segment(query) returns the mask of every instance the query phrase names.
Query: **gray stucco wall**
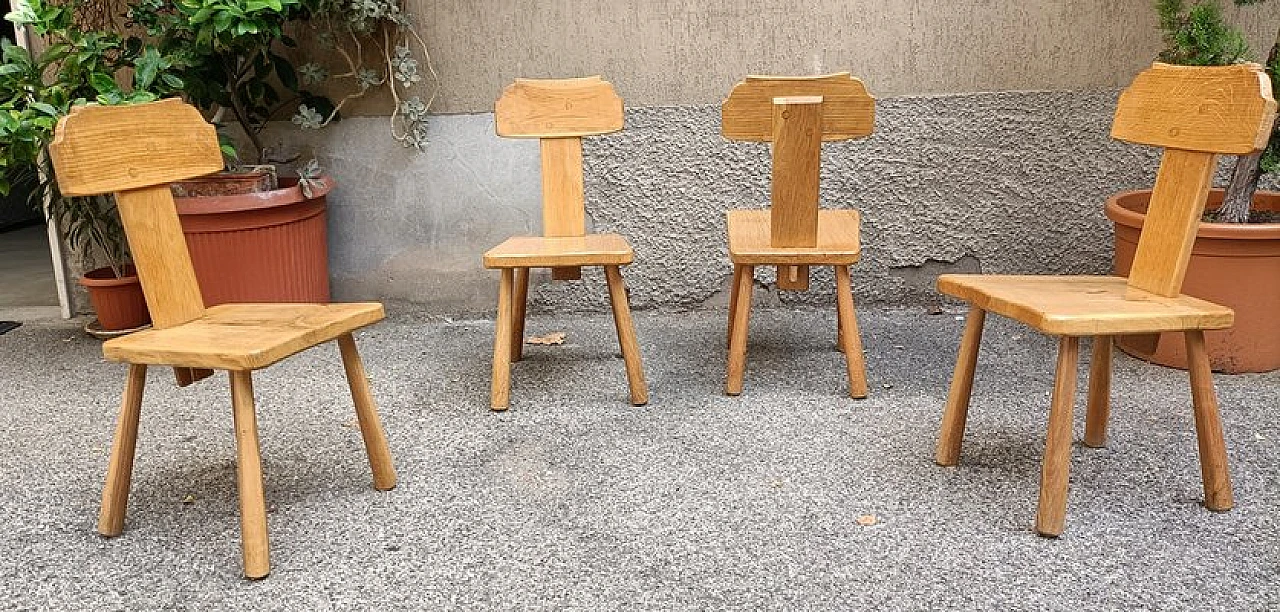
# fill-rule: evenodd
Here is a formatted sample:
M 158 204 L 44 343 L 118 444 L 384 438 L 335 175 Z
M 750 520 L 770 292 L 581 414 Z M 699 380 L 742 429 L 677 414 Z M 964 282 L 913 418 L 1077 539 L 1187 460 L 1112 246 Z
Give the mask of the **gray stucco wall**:
M 819 3 L 777 0 L 650 0 L 643 2 L 602 2 L 598 0 L 541 0 L 533 3 L 504 0 L 408 0 L 407 7 L 430 50 L 442 85 L 434 110 L 445 113 L 487 112 L 501 87 L 517 77 L 554 78 L 601 73 L 615 83 L 630 106 L 716 104 L 743 74 L 808 74 L 848 70 L 867 81 L 880 96 L 897 96 L 1018 90 L 1075 90 L 1123 86 L 1156 55 L 1161 44 L 1151 0 L 825 0 Z M 1229 20 L 1240 25 L 1263 56 L 1274 38 L 1280 15 L 1271 3 L 1240 8 L 1225 2 Z
M 884 99 L 879 103 L 876 135 L 866 140 L 825 144 L 822 178 L 822 206 L 862 210 L 864 259 L 853 268 L 856 295 L 863 303 L 926 304 L 937 299 L 931 288 L 937 273 L 954 270 L 1006 273 L 1107 273 L 1110 264 L 1111 229 L 1101 210 L 1108 193 L 1151 185 L 1159 152 L 1108 140 L 1116 90 L 1086 92 L 1024 92 Z M 431 145 L 420 155 L 387 145 L 384 119 L 350 119 L 312 137 L 309 145 L 340 184 L 331 196 L 331 263 L 336 298 L 414 302 L 437 314 L 476 314 L 494 309 L 497 273 L 482 269 L 481 253 L 510 235 L 540 232 L 538 149 L 535 141 L 502 140 L 494 135 L 491 114 L 435 117 Z M 635 308 L 689 308 L 723 303 L 731 271 L 726 252 L 724 214 L 727 209 L 762 207 L 769 201 L 767 146 L 721 139 L 717 106 L 628 108 L 624 132 L 585 141 L 587 207 L 593 231 L 623 233 L 635 246 L 636 262 L 625 270 Z M 551 283 L 545 273 L 534 275 L 531 308 L 607 309 L 602 276 L 595 270 L 579 282 Z M 812 293 L 775 295 L 771 269 L 756 272 L 766 300 L 831 302 L 830 269 L 816 272 Z M 280 138 L 297 141 L 298 131 L 279 131 Z

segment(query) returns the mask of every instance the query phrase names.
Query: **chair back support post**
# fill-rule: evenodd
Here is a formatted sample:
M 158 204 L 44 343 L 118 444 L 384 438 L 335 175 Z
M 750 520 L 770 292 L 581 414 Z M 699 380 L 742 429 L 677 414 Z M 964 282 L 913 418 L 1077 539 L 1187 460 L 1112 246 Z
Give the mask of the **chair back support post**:
M 773 99 L 772 130 L 771 221 L 771 244 L 775 247 L 814 247 L 817 243 L 820 157 L 822 137 L 821 130 L 823 110 L 821 95 L 798 97 L 782 97 Z
M 597 76 L 570 79 L 519 79 L 505 89 L 495 105 L 495 129 L 499 136 L 510 138 L 536 138 L 540 140 L 543 234 L 548 237 L 578 237 L 586 235 L 582 137 L 616 132 L 624 127 L 623 103 L 610 83 Z M 580 278 L 580 268 L 555 268 L 552 272 L 552 280 L 570 280 Z
M 1112 128 L 1113 139 L 1165 148 L 1128 281 L 1136 299 L 1146 293 L 1169 297 L 1179 296 L 1219 154 L 1246 155 L 1265 147 L 1276 115 L 1276 102 L 1272 97 L 1270 81 L 1260 65 L 1251 64 L 1217 67 L 1189 67 L 1157 63 L 1137 76 L 1120 97 Z
M 203 301 L 169 187 L 169 183 L 222 170 L 223 162 L 214 127 L 206 122 L 197 110 L 177 98 L 130 106 L 78 106 L 59 122 L 49 151 L 63 196 L 86 196 L 115 192 L 117 206 L 155 328 L 166 328 L 192 321 L 204 315 Z

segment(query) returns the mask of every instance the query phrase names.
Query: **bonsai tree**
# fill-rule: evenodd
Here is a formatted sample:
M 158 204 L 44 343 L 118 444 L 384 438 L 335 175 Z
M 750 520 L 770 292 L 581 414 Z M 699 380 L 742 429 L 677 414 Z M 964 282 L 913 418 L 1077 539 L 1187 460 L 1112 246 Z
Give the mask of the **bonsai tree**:
M 180 89 L 184 83 L 174 72 L 179 66 L 174 58 L 162 54 L 156 47 L 106 31 L 96 30 L 76 23 L 80 0 L 63 3 L 26 0 L 5 17 L 20 27 L 28 26 L 45 41 L 45 49 L 37 55 L 0 38 L 0 152 L 0 193 L 7 194 L 13 181 L 36 185 L 30 197 L 35 206 L 42 206 L 48 218 L 55 219 L 87 269 L 99 263 L 109 266 L 118 278 L 128 260 L 127 244 L 111 197 L 65 198 L 60 195 L 46 151 L 58 120 L 77 105 L 93 102 L 101 104 L 123 104 L 151 101 Z M 121 81 L 132 84 L 127 89 L 120 86 Z
M 406 146 L 422 147 L 426 142 L 426 113 L 434 96 L 435 75 L 427 60 L 421 65 L 414 52 L 428 60 L 425 47 L 397 0 L 141 0 L 130 9 L 129 18 L 155 40 L 161 53 L 183 58 L 180 74 L 187 85 L 184 92 L 189 101 L 207 111 L 216 124 L 228 119 L 238 124 L 252 145 L 252 162 L 271 161 L 260 136 L 269 121 L 286 118 L 304 129 L 318 129 L 340 119 L 340 111 L 347 103 L 385 85 L 395 101 L 391 119 L 392 137 Z M 314 60 L 296 67 L 291 59 L 303 53 L 290 31 L 309 29 L 318 49 L 340 58 L 340 68 L 332 69 Z M 433 93 L 426 99 L 409 93 L 424 81 L 418 68 L 425 64 Z M 309 88 L 323 84 L 335 85 L 346 91 L 336 101 Z M 233 161 L 240 158 L 232 147 L 224 145 L 224 151 Z M 378 57 L 376 65 L 366 64 L 366 56 Z
M 1159 56 L 1159 60 L 1175 64 L 1212 66 L 1245 62 L 1250 56 L 1250 50 L 1240 31 L 1226 23 L 1218 0 L 1199 0 L 1188 8 L 1183 0 L 1155 0 L 1165 46 Z M 1231 223 L 1250 222 L 1253 198 L 1262 174 L 1280 169 L 1280 140 L 1274 131 L 1267 147 L 1261 152 L 1236 158 L 1222 206 L 1208 216 L 1209 220 Z M 1280 32 L 1266 57 L 1265 70 L 1272 80 L 1273 94 L 1280 98 Z M 1255 5 L 1267 0 L 1233 0 L 1236 5 Z M 1253 217 L 1261 220 L 1262 214 L 1254 213 Z

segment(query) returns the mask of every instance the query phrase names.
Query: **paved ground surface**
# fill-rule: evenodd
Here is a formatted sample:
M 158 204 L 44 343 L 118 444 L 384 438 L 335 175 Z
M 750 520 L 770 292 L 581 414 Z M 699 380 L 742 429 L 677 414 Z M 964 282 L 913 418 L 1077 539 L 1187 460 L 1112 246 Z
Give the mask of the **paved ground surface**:
M 110 541 L 94 534 L 97 506 L 124 368 L 99 361 L 99 345 L 68 322 L 30 323 L 0 338 L 4 418 L 0 427 L 0 608 L 94 609 L 225 608 L 259 609 L 792 608 L 1044 608 L 1277 609 L 1280 596 L 1280 374 L 1218 377 L 1238 508 L 1222 515 L 1203 509 L 1186 374 L 1119 356 L 1110 448 L 1074 450 L 1067 534 L 1053 541 L 1032 533 L 1052 365 L 1053 342 L 998 319 L 988 326 L 961 468 L 937 468 L 930 459 L 961 323 L 954 312 L 931 316 L 915 311 L 861 312 L 874 396 L 861 402 L 846 398 L 840 354 L 833 350 L 834 316 L 826 311 L 757 311 L 746 391 L 740 398 L 722 396 L 724 312 L 642 313 L 637 318 L 653 399 L 647 407 L 630 407 L 608 317 L 533 318 L 529 332 L 568 331 L 565 346 L 531 348 L 515 370 L 512 410 L 498 415 L 486 410 L 492 323 L 435 321 L 403 313 L 359 335 L 400 474 L 397 490 L 373 491 L 335 348 L 323 346 L 257 376 L 274 573 L 262 582 L 241 580 L 231 424 L 225 376 L 179 391 L 163 369 L 150 374 L 126 533 Z
M 41 224 L 0 232 L 0 287 L 5 288 L 0 293 L 0 309 L 37 306 L 58 306 L 58 300 L 55 288 L 54 274 L 45 226 Z

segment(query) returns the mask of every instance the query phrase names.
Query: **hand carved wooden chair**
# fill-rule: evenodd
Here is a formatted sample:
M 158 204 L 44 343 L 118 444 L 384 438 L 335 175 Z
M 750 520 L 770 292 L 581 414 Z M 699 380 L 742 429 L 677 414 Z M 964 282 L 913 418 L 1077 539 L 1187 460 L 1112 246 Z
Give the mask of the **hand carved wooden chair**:
M 553 280 L 579 280 L 582 266 L 602 266 L 605 272 L 618 336 L 628 378 L 631 404 L 639 406 L 648 403 L 648 391 L 620 267 L 633 261 L 633 251 L 626 239 L 616 234 L 586 234 L 582 148 L 582 137 L 617 132 L 623 128 L 623 104 L 610 83 L 596 77 L 555 80 L 518 79 L 504 90 L 495 107 L 496 133 L 505 138 L 539 138 L 541 149 L 543 236 L 517 236 L 509 239 L 483 254 L 484 267 L 501 271 L 492 376 L 491 409 L 504 411 L 509 405 L 511 362 L 522 359 L 529 268 L 551 268 Z
M 1249 154 L 1265 146 L 1276 111 L 1268 78 L 1257 65 L 1211 68 L 1192 68 L 1158 64 L 1140 74 L 1120 98 L 1110 135 L 1117 140 L 1165 148 L 1130 277 L 945 275 L 938 278 L 939 291 L 971 303 L 941 427 L 935 461 L 944 467 L 958 464 L 985 314 L 989 311 L 1020 321 L 1041 332 L 1059 337 L 1059 348 L 1042 472 L 1036 530 L 1044 536 L 1059 536 L 1064 527 L 1073 430 L 1073 411 L 1079 336 L 1093 336 L 1084 444 L 1093 448 L 1105 445 L 1108 416 L 1113 337 L 1123 335 L 1141 335 L 1183 330 L 1189 358 L 1191 387 L 1206 506 L 1213 511 L 1227 511 L 1234 505 L 1224 441 L 1202 330 L 1231 327 L 1234 313 L 1228 308 L 1180 294 L 1183 278 L 1216 166 L 1217 154 Z
M 154 329 L 107 341 L 103 347 L 105 358 L 130 364 L 104 489 L 98 531 L 105 536 L 119 535 L 123 529 L 147 365 L 174 366 L 181 386 L 208 376 L 213 369 L 229 370 L 236 444 L 244 571 L 248 578 L 264 578 L 269 572 L 269 552 L 263 482 L 251 373 L 305 349 L 334 339 L 338 343 L 372 471 L 375 489 L 388 490 L 396 485 L 396 474 L 352 331 L 383 319 L 383 307 L 377 303 L 325 304 L 226 304 L 205 309 L 169 188 L 170 182 L 218 171 L 224 166 L 215 131 L 194 108 L 175 99 L 128 107 L 78 107 L 59 123 L 50 150 L 61 192 L 68 197 L 115 192 L 119 211 L 152 317 Z
M 838 322 L 838 345 L 845 355 L 850 397 L 863 398 L 868 394 L 863 351 L 855 312 L 848 266 L 860 260 L 859 213 L 855 210 L 819 210 L 819 181 L 821 142 L 864 138 L 873 132 L 875 101 L 860 81 L 845 73 L 815 77 L 750 77 L 735 86 L 722 106 L 722 134 L 729 140 L 772 142 L 772 189 L 770 210 L 734 210 L 727 213 L 729 250 L 734 269 L 728 329 L 727 395 L 738 395 L 743 388 L 754 271 L 756 265 L 777 265 L 777 289 L 796 291 L 809 289 L 809 265 L 831 265 L 835 272 Z

